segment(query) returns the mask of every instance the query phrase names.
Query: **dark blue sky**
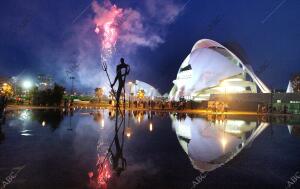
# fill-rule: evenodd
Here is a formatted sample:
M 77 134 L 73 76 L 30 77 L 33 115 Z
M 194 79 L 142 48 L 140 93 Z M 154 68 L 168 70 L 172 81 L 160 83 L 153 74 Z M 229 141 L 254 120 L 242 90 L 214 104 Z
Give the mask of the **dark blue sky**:
M 125 53 L 126 44 L 117 47 L 113 61 L 116 61 L 122 55 L 132 67 L 132 73 L 130 78 L 145 81 L 157 87 L 163 92 L 169 91 L 181 63 L 190 51 L 194 43 L 200 39 L 205 38 L 212 39 L 228 47 L 242 57 L 246 63 L 250 64 L 267 86 L 274 88 L 286 88 L 288 81 L 292 75 L 300 71 L 300 49 L 298 45 L 300 38 L 300 0 L 254 0 L 242 1 L 208 0 L 192 0 L 181 10 L 186 1 L 182 0 L 166 0 L 160 9 L 151 10 L 152 4 L 157 4 L 160 0 L 127 0 L 111 1 L 124 9 L 132 9 L 140 12 L 147 32 L 143 34 L 147 38 L 148 32 L 160 36 L 164 41 L 154 46 L 136 45 L 127 47 L 135 49 Z M 95 14 L 90 7 L 85 13 L 72 23 L 82 10 L 90 4 L 91 0 L 63 0 L 59 1 L 47 0 L 1 0 L 0 5 L 0 75 L 8 76 L 17 75 L 21 73 L 46 73 L 54 76 L 58 82 L 64 83 L 67 79 L 64 70 L 72 63 L 78 63 L 82 65 L 76 77 L 84 78 L 77 81 L 80 88 L 96 88 L 97 82 L 95 78 L 89 80 L 89 70 L 100 72 L 100 77 L 105 77 L 97 64 L 89 63 L 85 65 L 84 61 L 95 62 L 99 59 L 99 46 L 96 35 L 94 35 L 93 28 L 86 27 Z M 170 13 L 175 13 L 171 21 L 163 22 Z

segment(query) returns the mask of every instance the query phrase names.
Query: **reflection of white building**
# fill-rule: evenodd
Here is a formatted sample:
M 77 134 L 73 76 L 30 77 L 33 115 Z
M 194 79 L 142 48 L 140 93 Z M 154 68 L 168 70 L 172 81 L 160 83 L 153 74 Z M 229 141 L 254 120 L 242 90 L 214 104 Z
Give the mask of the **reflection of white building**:
M 133 82 L 128 82 L 126 87 L 127 89 L 125 90 L 130 91 L 130 92 L 133 96 L 137 96 L 137 93 L 142 90 L 144 93 L 145 97 L 160 97 L 161 95 L 158 90 L 149 84 L 138 80 L 137 80 Z
M 176 80 L 173 81 L 174 85 L 169 94 L 169 98 L 172 100 L 178 100 L 181 96 L 187 99 L 200 100 L 208 100 L 211 94 L 241 93 L 258 93 L 257 87 L 264 93 L 269 93 L 270 91 L 266 85 L 246 66 L 242 62 L 242 61 L 229 50 L 217 42 L 208 39 L 204 39 L 197 42 L 192 49 L 191 53 L 186 58 L 179 69 Z
M 257 127 L 255 122 L 247 122 L 243 120 L 217 120 L 214 122 L 208 121 L 203 118 L 193 118 L 187 117 L 183 120 L 177 120 L 175 116 L 171 116 L 172 122 L 172 126 L 176 133 L 179 142 L 185 152 L 187 153 L 194 168 L 202 172 L 211 171 L 223 165 L 232 159 L 257 137 L 268 125 L 268 123 L 262 123 Z

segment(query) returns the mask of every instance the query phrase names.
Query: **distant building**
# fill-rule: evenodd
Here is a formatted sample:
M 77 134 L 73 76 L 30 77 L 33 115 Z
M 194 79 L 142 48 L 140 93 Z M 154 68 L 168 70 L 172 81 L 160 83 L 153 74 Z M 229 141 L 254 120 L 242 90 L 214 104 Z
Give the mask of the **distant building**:
M 54 85 L 54 83 L 52 77 L 48 75 L 40 74 L 37 77 L 37 84 L 38 90 L 43 90 L 52 89 Z
M 157 97 L 161 97 L 161 95 L 158 90 L 149 84 L 138 80 L 137 80 L 133 82 L 129 82 L 126 87 L 126 90 L 129 91 L 132 96 L 138 96 L 139 93 L 142 92 L 146 98 L 152 97 L 153 98 Z

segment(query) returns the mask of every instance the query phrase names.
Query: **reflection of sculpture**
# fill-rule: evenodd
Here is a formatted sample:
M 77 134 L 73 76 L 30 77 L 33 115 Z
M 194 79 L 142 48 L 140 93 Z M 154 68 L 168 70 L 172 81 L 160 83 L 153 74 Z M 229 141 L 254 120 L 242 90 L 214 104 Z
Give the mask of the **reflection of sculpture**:
M 123 155 L 124 138 L 125 132 L 125 118 L 124 120 L 125 113 L 125 109 L 123 109 L 122 115 L 119 108 L 119 106 L 116 106 L 115 114 L 115 134 L 113 139 L 107 150 L 107 151 L 104 155 L 100 152 L 99 151 L 99 146 L 97 146 L 98 154 L 97 169 L 94 175 L 93 171 L 88 173 L 88 174 L 90 178 L 90 184 L 91 186 L 96 188 L 98 187 L 102 188 L 106 188 L 107 186 L 107 182 L 111 179 L 112 175 L 112 171 L 114 171 L 118 177 L 119 176 L 120 176 L 123 171 L 125 171 L 127 164 L 126 160 Z M 99 119 L 104 120 L 104 114 L 97 113 L 95 114 L 94 115 L 94 121 L 98 121 Z M 121 134 L 121 138 L 119 138 L 119 132 L 120 128 L 122 130 Z M 121 121 L 119 123 L 119 121 L 120 116 L 121 117 Z M 118 115 L 121 114 L 121 116 Z M 101 140 L 100 137 L 99 140 Z
M 184 150 L 188 155 L 195 169 L 197 169 L 202 172 L 211 171 L 221 166 L 229 161 L 236 156 L 239 152 L 256 138 L 268 125 L 267 123 L 262 123 L 256 127 L 256 122 L 251 122 L 249 123 L 242 120 L 217 120 L 213 122 L 208 121 L 203 118 L 192 118 L 188 117 L 184 120 L 179 121 L 173 116 L 171 116 L 174 130 L 175 130 L 178 137 L 179 142 Z
M 122 135 L 121 140 L 121 144 L 120 142 L 118 134 L 117 125 L 116 123 L 115 132 L 114 140 L 115 148 L 115 154 L 112 149 L 113 148 L 109 148 L 110 158 L 110 160 L 112 164 L 113 170 L 115 170 L 117 175 L 120 176 L 120 175 L 126 168 L 127 164 L 126 160 L 123 156 L 123 152 L 124 138 L 124 132 L 125 128 L 123 127 Z

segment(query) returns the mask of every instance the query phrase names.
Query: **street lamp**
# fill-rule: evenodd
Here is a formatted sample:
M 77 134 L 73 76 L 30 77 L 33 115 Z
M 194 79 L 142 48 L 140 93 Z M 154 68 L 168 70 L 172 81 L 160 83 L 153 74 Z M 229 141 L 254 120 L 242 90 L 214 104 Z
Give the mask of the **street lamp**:
M 29 89 L 32 87 L 32 82 L 28 80 L 23 81 L 23 85 L 22 83 L 24 89 L 28 90 Z
M 71 95 L 74 95 L 74 81 L 75 77 L 74 76 L 70 76 L 69 78 L 72 82 L 71 91 Z

